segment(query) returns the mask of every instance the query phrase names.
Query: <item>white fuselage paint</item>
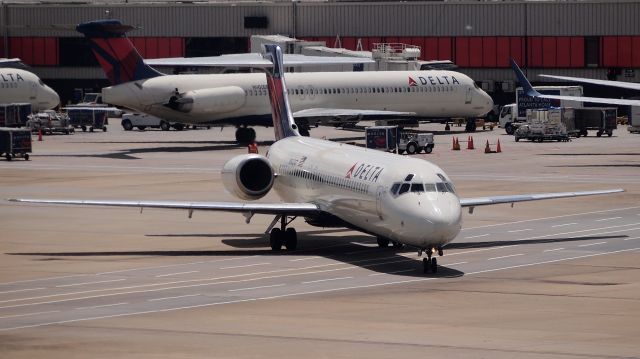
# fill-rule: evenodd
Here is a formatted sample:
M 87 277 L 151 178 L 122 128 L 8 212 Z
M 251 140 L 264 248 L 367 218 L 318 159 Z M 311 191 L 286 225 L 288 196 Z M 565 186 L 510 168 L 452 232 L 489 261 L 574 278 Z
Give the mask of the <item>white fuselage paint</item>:
M 4 104 L 19 103 L 31 103 L 33 111 L 40 111 L 55 108 L 60 102 L 58 94 L 55 91 L 45 84 L 33 73 L 23 70 L 11 68 L 0 68 L 0 103 Z
M 440 168 L 427 161 L 339 143 L 304 137 L 289 137 L 276 142 L 271 146 L 267 155 L 277 175 L 273 188 L 284 201 L 300 203 L 309 202 L 316 204 L 323 210 L 365 231 L 423 249 L 429 249 L 443 246 L 454 239 L 461 229 L 461 207 L 457 194 L 450 192 L 409 192 L 396 196 L 389 192 L 394 183 L 403 182 L 407 175 L 413 174 L 412 183 L 436 183 L 450 180 Z
M 417 117 L 472 117 L 483 116 L 492 109 L 493 101 L 485 92 L 476 87 L 472 79 L 459 72 L 430 70 L 420 71 L 293 73 L 287 74 L 286 80 L 292 112 L 313 108 L 325 108 L 406 112 L 415 112 Z M 248 74 L 178 75 L 169 75 L 112 86 L 103 89 L 103 99 L 108 103 L 141 111 L 169 120 L 191 123 L 213 123 L 235 118 L 251 116 L 271 116 L 265 74 Z M 208 101 L 211 107 L 204 111 L 181 112 L 164 106 L 177 91 L 182 94 L 194 91 L 217 88 L 228 95 L 221 100 Z

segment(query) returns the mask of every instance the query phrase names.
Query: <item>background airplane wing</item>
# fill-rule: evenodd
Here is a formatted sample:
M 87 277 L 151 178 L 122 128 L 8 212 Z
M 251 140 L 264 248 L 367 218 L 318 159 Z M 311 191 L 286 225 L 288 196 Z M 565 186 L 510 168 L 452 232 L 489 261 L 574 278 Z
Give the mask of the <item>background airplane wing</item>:
M 347 109 L 325 108 L 311 108 L 294 112 L 293 115 L 295 118 L 308 117 L 324 117 L 347 116 L 415 116 L 416 112 L 400 112 L 394 111 L 372 110 Z
M 9 201 L 15 202 L 49 204 L 95 206 L 129 207 L 140 208 L 183 209 L 191 211 L 195 210 L 218 211 L 259 214 L 275 214 L 298 215 L 303 216 L 319 214 L 321 211 L 317 205 L 310 203 L 253 203 L 231 202 L 200 202 L 178 201 L 129 201 L 107 200 L 67 200 L 45 199 L 9 199 Z
M 550 78 L 563 80 L 577 82 L 588 83 L 598 85 L 617 87 L 622 88 L 636 90 L 640 91 L 640 83 L 635 83 L 619 81 L 602 80 L 596 79 L 585 78 L 575 77 L 561 76 L 541 74 L 540 77 Z
M 621 105 L 640 106 L 640 100 L 614 99 L 616 98 L 598 98 L 594 97 L 574 96 L 547 95 L 541 94 L 534 97 L 544 98 L 573 101 L 595 103 L 610 104 L 617 105 Z
M 623 192 L 625 191 L 622 189 L 610 189 L 606 190 L 587 191 L 573 192 L 540 193 L 534 194 L 513 195 L 501 196 L 481 197 L 473 198 L 461 198 L 460 203 L 462 207 L 473 207 L 477 206 L 510 203 L 542 200 L 562 198 L 608 194 Z
M 273 66 L 269 60 L 263 58 L 261 54 L 257 53 L 246 53 L 244 54 L 232 54 L 208 57 L 174 58 L 144 59 L 146 64 L 152 66 L 177 66 L 200 67 L 240 67 L 267 68 Z M 355 64 L 372 63 L 375 61 L 371 58 L 351 57 L 337 57 L 311 56 L 296 54 L 284 54 L 284 66 L 304 66 L 315 65 L 338 64 Z

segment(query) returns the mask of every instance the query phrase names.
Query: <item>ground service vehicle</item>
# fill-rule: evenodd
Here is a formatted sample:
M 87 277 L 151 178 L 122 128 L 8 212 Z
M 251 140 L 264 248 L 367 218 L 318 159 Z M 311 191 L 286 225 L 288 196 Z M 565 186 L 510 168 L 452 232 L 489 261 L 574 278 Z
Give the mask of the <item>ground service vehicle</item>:
M 434 147 L 433 133 L 419 133 L 411 131 L 401 131 L 400 134 L 398 144 L 398 153 L 402 154 L 406 151 L 407 154 L 412 154 L 419 153 L 423 151 L 426 153 L 431 153 Z
M 144 130 L 149 127 L 150 128 L 159 128 L 165 131 L 169 130 L 172 127 L 177 130 L 180 131 L 184 129 L 184 124 L 180 123 L 171 123 L 154 116 L 142 113 L 127 113 L 122 115 L 122 119 L 121 124 L 126 131 L 132 130 L 133 128 L 137 128 L 140 130 Z
M 27 126 L 31 131 L 36 132 L 40 131 L 44 134 L 62 133 L 66 134 L 75 133 L 75 128 L 71 126 L 69 117 L 65 114 L 59 114 L 52 110 L 48 110 L 31 115 L 27 122 Z
M 29 154 L 32 150 L 31 132 L 27 129 L 23 129 L 0 127 L 0 155 L 4 155 L 7 160 L 10 161 L 16 157 L 21 157 L 28 161 L 29 158 Z
M 628 126 L 627 128 L 629 132 L 634 133 L 640 133 L 640 106 L 630 106 L 628 118 Z
M 396 126 L 372 126 L 365 129 L 366 137 L 366 147 L 385 151 L 412 154 L 423 152 L 427 153 L 431 153 L 434 146 L 433 133 L 422 133 L 415 131 L 402 131 Z
M 596 134 L 599 138 L 605 133 L 610 137 L 612 136 L 613 130 L 617 128 L 617 108 L 607 108 L 593 107 L 587 108 L 575 109 L 575 126 L 581 136 L 588 136 L 588 130 L 597 130 Z
M 92 132 L 96 129 L 101 129 L 105 132 L 107 131 L 106 122 L 109 111 L 107 108 L 94 107 L 96 108 L 82 107 L 74 108 L 69 106 L 67 110 L 70 120 L 70 124 L 75 128 L 81 128 L 84 133 L 87 129 Z
M 563 118 L 571 122 L 573 109 L 558 108 L 556 109 L 547 109 L 527 110 L 527 122 L 520 125 L 515 131 L 514 136 L 517 143 L 520 139 L 526 139 L 533 141 L 542 142 L 546 140 L 551 141 L 568 141 L 569 137 L 567 132 L 567 128 L 563 122 Z

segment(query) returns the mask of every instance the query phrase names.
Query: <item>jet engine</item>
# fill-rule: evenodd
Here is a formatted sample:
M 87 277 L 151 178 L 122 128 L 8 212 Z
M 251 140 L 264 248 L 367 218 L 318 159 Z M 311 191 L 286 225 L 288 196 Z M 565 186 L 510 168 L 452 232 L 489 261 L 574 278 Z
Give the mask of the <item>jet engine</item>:
M 273 186 L 275 175 L 274 171 L 268 159 L 262 155 L 254 154 L 246 154 L 234 157 L 225 163 L 222 170 L 222 179 L 224 187 L 230 192 L 237 197 L 246 200 L 254 200 L 259 199 L 265 196 Z
M 188 91 L 180 94 L 176 88 L 176 92 L 165 106 L 181 112 L 190 113 L 199 113 L 203 114 L 212 113 L 222 113 L 234 111 L 242 107 L 246 100 L 245 93 L 243 89 L 237 86 L 225 86 L 227 87 L 211 88 Z

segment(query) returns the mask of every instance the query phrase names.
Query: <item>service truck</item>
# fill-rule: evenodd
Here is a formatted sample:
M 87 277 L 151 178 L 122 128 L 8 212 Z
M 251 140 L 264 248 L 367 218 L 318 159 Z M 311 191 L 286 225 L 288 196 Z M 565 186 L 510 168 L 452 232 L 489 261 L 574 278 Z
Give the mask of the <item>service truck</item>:
M 571 127 L 573 124 L 574 109 L 570 108 L 550 108 L 548 109 L 531 109 L 527 110 L 527 118 L 526 123 L 522 123 L 515 131 L 514 135 L 516 143 L 521 139 L 540 142 L 547 141 L 568 141 L 569 137 L 567 127 Z
M 421 153 L 419 152 L 431 153 L 434 147 L 433 133 L 423 133 L 416 131 L 404 130 L 400 130 L 398 126 L 372 126 L 365 129 L 366 139 L 366 147 L 385 151 L 412 154 Z
M 527 110 L 536 109 L 545 109 L 557 107 L 568 107 L 576 109 L 584 107 L 582 102 L 541 98 L 528 96 L 524 94 L 524 90 L 520 87 L 516 89 L 516 103 L 503 106 L 499 115 L 499 127 L 504 128 L 508 134 L 513 134 L 519 125 L 526 122 L 527 118 Z M 583 96 L 583 86 L 536 86 L 533 88 L 542 94 L 568 96 Z

